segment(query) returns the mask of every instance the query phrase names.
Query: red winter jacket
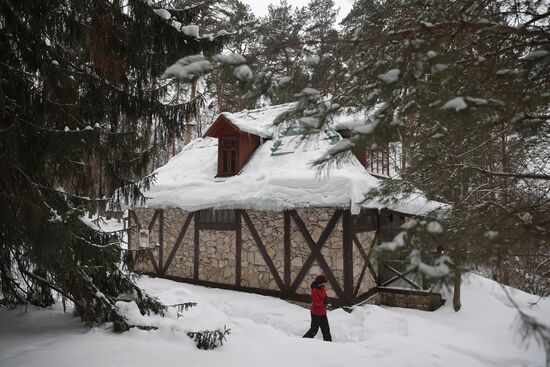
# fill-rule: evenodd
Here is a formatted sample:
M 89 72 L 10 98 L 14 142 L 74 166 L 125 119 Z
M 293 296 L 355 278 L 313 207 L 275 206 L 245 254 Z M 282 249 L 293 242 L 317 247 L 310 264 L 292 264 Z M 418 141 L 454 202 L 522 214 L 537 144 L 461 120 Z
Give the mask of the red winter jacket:
M 322 316 L 326 316 L 326 305 L 325 303 L 327 298 L 327 294 L 325 288 L 318 285 L 312 284 L 311 297 L 312 298 L 311 313 L 313 315 Z

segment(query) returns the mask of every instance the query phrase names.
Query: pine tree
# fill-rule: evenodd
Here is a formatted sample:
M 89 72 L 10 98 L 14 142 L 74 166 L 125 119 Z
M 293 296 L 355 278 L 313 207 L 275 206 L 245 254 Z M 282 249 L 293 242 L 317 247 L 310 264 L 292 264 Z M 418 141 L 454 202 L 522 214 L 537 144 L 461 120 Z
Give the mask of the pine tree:
M 337 100 L 342 105 L 372 110 L 369 122 L 374 128 L 370 135 L 355 134 L 350 138 L 354 145 L 379 146 L 400 137 L 406 162 L 400 181 L 387 181 L 380 189 L 369 193 L 369 197 L 382 197 L 388 200 L 419 187 L 428 197 L 450 204 L 449 211 L 442 217 L 434 218 L 444 225 L 441 234 L 429 230 L 430 221 L 419 221 L 405 229 L 406 236 L 416 238 L 410 260 L 413 266 L 433 261 L 442 269 L 454 268 L 454 272 L 442 272 L 442 280 L 457 280 L 462 269 L 469 267 L 491 269 L 496 280 L 531 291 L 547 294 L 549 283 L 545 278 L 548 274 L 549 194 L 550 125 L 548 117 L 550 68 L 550 35 L 548 5 L 541 1 L 521 3 L 510 1 L 427 2 L 360 0 L 344 21 L 345 38 L 338 41 L 347 52 L 344 62 L 351 66 Z M 537 324 L 529 324 L 530 329 L 544 340 L 544 333 Z M 445 249 L 445 256 L 433 259 L 433 248 Z M 458 299 L 454 308 L 461 308 Z
M 152 8 L 146 1 L 68 0 L 37 1 L 27 0 L 0 0 L 0 114 L 0 202 L 3 210 L 0 216 L 0 303 L 7 305 L 31 303 L 44 307 L 53 304 L 55 295 L 72 302 L 83 320 L 90 324 L 112 320 L 118 330 L 127 329 L 127 322 L 117 313 L 116 300 L 134 300 L 142 312 L 163 312 L 163 306 L 142 292 L 134 283 L 134 278 L 121 270 L 120 263 L 123 254 L 118 246 L 117 233 L 101 233 L 83 223 L 80 217 L 104 203 L 120 187 L 112 205 L 116 206 L 124 202 L 136 203 L 144 199 L 141 190 L 148 187 L 154 178 L 150 176 L 138 181 L 146 172 L 152 158 L 171 141 L 174 134 L 181 134 L 182 115 L 197 108 L 192 104 L 169 105 L 162 103 L 170 97 L 170 86 L 157 80 L 165 67 L 185 55 L 218 52 L 221 39 L 201 39 L 180 30 L 181 22 L 191 22 L 193 9 L 187 12 Z
M 303 46 L 303 34 L 306 21 L 306 10 L 293 7 L 287 0 L 282 0 L 278 5 L 269 5 L 267 16 L 261 19 L 259 31 L 262 38 L 260 52 L 256 61 L 261 67 L 264 79 L 260 82 L 264 84 L 259 89 L 267 95 L 273 104 L 286 103 L 295 100 L 295 94 L 299 93 L 309 82 L 309 78 L 305 64 L 307 55 Z
M 342 69 L 342 65 L 338 51 L 337 44 L 332 42 L 338 38 L 338 32 L 335 27 L 338 11 L 336 8 L 333 0 L 311 0 L 306 9 L 307 19 L 304 32 L 304 40 L 308 47 L 310 53 L 307 63 L 311 72 L 310 81 L 307 85 L 320 91 L 325 95 L 333 95 L 338 89 L 339 75 Z
M 223 5 L 227 16 L 221 20 L 219 25 L 229 32 L 230 36 L 224 44 L 224 53 L 232 55 L 241 55 L 249 64 L 258 56 L 260 41 L 258 32 L 259 22 L 252 12 L 249 6 L 237 0 L 226 0 Z M 245 94 L 248 90 L 250 86 L 250 81 L 236 79 L 234 73 L 235 65 L 225 65 L 221 64 L 221 67 L 211 73 L 206 80 L 206 91 L 212 94 L 217 106 L 216 113 L 224 111 L 234 112 L 242 110 L 244 108 L 255 108 L 255 98 L 245 98 Z

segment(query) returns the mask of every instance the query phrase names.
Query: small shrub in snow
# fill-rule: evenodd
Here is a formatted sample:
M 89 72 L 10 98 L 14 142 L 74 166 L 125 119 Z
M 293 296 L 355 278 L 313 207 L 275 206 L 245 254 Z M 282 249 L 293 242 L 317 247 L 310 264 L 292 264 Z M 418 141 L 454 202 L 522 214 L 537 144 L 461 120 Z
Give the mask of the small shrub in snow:
M 225 325 L 223 330 L 215 330 L 213 331 L 207 330 L 195 332 L 188 332 L 187 335 L 191 338 L 193 338 L 197 346 L 197 348 L 207 350 L 215 349 L 219 345 L 223 345 L 223 342 L 227 340 L 225 336 L 230 335 L 230 329 L 226 329 Z

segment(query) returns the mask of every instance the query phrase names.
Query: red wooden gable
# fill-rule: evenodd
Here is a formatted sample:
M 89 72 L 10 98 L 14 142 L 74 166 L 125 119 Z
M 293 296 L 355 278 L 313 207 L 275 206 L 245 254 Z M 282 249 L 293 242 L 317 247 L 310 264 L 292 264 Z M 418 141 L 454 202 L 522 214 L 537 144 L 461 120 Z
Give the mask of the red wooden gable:
M 260 137 L 255 135 L 244 132 L 239 129 L 224 116 L 220 115 L 212 125 L 206 132 L 203 137 L 207 137 L 218 138 L 218 169 L 217 176 L 229 176 L 236 175 L 244 166 L 254 151 L 260 145 Z
M 240 133 L 244 133 L 240 130 L 224 116 L 220 115 L 209 128 L 202 137 L 209 137 L 218 138 L 221 136 L 234 136 Z
M 353 152 L 358 160 L 363 166 L 363 167 L 367 168 L 367 152 L 366 148 L 363 147 L 358 149 L 353 151 Z

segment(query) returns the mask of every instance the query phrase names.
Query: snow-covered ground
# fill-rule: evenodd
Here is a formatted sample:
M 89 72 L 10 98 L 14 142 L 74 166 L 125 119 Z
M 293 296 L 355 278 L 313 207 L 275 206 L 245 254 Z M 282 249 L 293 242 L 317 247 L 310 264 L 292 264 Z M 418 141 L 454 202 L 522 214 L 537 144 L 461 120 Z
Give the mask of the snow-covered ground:
M 308 310 L 274 298 L 195 286 L 159 279 L 143 278 L 140 282 L 142 287 L 166 304 L 197 302 L 197 306 L 186 312 L 183 318 L 177 319 L 173 309 L 165 319 L 153 317 L 140 320 L 160 327 L 157 331 L 146 331 L 134 329 L 120 335 L 101 328 L 87 329 L 75 318 L 63 313 L 60 307 L 43 310 L 30 309 L 26 314 L 22 310 L 0 311 L 0 366 L 82 367 L 131 366 L 278 366 L 423 366 L 467 367 L 488 366 L 543 366 L 545 356 L 542 347 L 533 342 L 524 349 L 517 337 L 516 312 L 500 286 L 492 281 L 470 274 L 463 287 L 463 309 L 456 314 L 448 304 L 434 312 L 372 306 L 358 307 L 351 314 L 341 310 L 330 311 L 329 317 L 334 343 L 322 342 L 320 334 L 313 340 L 300 338 L 309 326 Z M 213 351 L 198 350 L 184 331 L 219 328 L 225 325 L 232 329 L 227 343 Z M 538 297 L 514 290 L 513 295 L 518 304 L 541 320 L 550 321 L 550 299 L 543 299 L 531 308 L 528 303 L 537 301 Z

